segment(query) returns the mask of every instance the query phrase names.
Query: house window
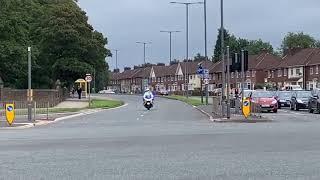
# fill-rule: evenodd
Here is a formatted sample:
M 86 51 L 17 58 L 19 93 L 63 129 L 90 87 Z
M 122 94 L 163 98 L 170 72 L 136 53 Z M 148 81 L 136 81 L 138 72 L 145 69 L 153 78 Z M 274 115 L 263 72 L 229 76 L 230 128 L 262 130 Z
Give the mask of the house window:
M 319 74 L 319 66 L 320 65 L 316 66 L 315 74 Z
M 234 72 L 231 72 L 231 77 L 233 80 L 234 76 Z
M 310 75 L 313 75 L 313 67 L 310 67 Z
M 294 70 L 292 68 L 291 71 L 291 76 L 293 76 L 294 72 L 293 74 Z
M 252 71 L 252 77 L 255 77 L 256 75 L 256 71 L 254 71 L 256 70 Z
M 268 74 L 268 78 L 271 78 L 271 71 L 269 69 Z
M 274 71 L 272 71 L 271 74 L 271 78 L 274 78 Z
M 300 76 L 300 68 L 296 68 L 296 75 Z
M 278 69 L 277 73 L 278 77 L 281 77 L 282 75 L 282 69 Z
M 283 71 L 283 76 L 287 76 L 288 69 L 285 68 Z
M 174 81 L 174 76 L 171 76 L 171 81 Z
M 212 80 L 215 80 L 215 74 L 212 74 Z
M 246 73 L 246 77 L 250 77 L 250 71 L 247 71 Z
M 193 77 L 193 76 L 191 74 L 190 79 L 191 81 Z
M 239 78 L 239 72 L 236 71 L 236 78 Z
M 154 76 L 152 79 L 152 82 L 156 82 L 156 78 Z

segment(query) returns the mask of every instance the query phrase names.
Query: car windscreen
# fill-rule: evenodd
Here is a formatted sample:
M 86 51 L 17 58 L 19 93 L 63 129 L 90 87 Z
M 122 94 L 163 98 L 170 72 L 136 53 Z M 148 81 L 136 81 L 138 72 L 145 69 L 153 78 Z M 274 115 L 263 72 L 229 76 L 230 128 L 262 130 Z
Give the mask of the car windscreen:
M 292 95 L 292 93 L 290 92 L 279 92 L 278 95 L 279 98 L 282 99 L 290 99 Z
M 252 97 L 255 98 L 271 98 L 275 96 L 274 92 L 268 91 L 265 91 L 261 92 L 253 92 Z
M 296 95 L 297 98 L 308 98 L 313 95 L 311 93 L 310 91 L 306 91 L 304 92 L 297 92 Z

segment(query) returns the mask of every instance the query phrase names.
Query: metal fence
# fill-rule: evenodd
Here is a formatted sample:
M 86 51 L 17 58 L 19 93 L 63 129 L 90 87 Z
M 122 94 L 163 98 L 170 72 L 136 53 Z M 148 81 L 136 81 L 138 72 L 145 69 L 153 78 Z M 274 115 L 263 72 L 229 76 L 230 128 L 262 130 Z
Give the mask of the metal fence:
M 227 114 L 227 104 L 226 100 L 223 100 L 221 96 L 213 96 L 213 111 L 212 111 L 216 116 L 221 117 L 226 116 Z M 243 115 L 241 107 L 242 107 L 242 102 L 240 98 L 234 98 L 230 100 L 230 113 L 231 117 L 234 116 L 238 117 Z M 261 107 L 259 104 L 255 103 L 251 103 L 251 116 L 254 117 L 261 117 Z M 223 108 L 224 109 L 224 113 L 223 110 Z M 224 105 L 224 108 L 223 107 Z
M 50 102 L 39 102 L 33 101 L 32 104 L 32 119 L 33 121 L 38 120 L 49 120 L 53 119 L 53 114 L 58 111 L 58 109 L 52 108 Z M 15 106 L 15 113 L 16 119 L 20 119 L 27 120 L 28 114 L 28 102 L 26 101 L 1 101 L 0 104 L 0 117 L 1 119 L 5 119 L 6 114 L 5 105 L 8 104 L 14 104 Z

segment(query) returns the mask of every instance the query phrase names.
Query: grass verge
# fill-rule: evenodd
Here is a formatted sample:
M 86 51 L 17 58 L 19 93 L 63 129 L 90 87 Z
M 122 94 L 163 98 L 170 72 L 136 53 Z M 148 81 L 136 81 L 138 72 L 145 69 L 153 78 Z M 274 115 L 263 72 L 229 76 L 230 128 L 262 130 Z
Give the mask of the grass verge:
M 169 99 L 178 100 L 186 103 L 190 105 L 197 106 L 203 105 L 199 99 L 187 98 L 183 96 L 173 95 L 169 96 L 166 97 Z
M 118 107 L 124 104 L 124 102 L 117 100 L 105 100 L 99 99 L 95 99 L 93 100 L 92 101 L 91 108 L 99 108 L 106 109 Z

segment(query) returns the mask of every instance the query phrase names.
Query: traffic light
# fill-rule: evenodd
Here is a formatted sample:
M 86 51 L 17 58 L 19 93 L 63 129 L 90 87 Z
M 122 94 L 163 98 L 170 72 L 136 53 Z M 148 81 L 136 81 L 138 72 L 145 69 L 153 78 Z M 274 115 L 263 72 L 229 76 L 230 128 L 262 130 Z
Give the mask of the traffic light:
M 245 72 L 248 71 L 249 66 L 248 68 L 249 61 L 248 63 L 249 60 L 247 59 L 249 58 L 248 55 L 249 57 L 248 52 L 246 49 L 244 52 L 244 70 Z

